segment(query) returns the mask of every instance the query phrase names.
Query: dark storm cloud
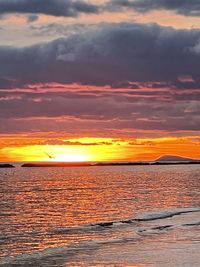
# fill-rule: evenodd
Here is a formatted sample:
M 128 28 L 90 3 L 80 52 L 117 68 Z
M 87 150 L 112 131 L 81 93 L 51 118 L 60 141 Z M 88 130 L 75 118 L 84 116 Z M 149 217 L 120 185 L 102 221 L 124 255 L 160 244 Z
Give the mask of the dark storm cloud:
M 115 10 L 119 8 L 131 8 L 139 12 L 147 12 L 155 10 L 168 10 L 173 11 L 179 14 L 187 16 L 199 16 L 200 14 L 200 2 L 197 0 L 113 0 L 108 3 L 108 8 L 111 10 Z
M 137 82 L 156 81 L 173 82 L 178 80 L 180 76 L 190 76 L 194 82 L 200 79 L 200 30 L 176 30 L 172 28 L 166 28 L 154 24 L 150 25 L 134 24 L 135 23 L 125 24 L 104 24 L 88 29 L 84 29 L 78 34 L 72 34 L 65 38 L 61 38 L 50 42 L 22 48 L 8 47 L 0 47 L 0 88 L 1 86 L 1 80 L 11 81 L 11 84 L 22 84 L 40 82 L 65 82 L 70 83 L 75 82 L 84 84 L 101 85 L 111 85 L 126 82 Z
M 14 13 L 23 14 L 43 14 L 55 16 L 61 16 L 72 17 L 76 16 L 80 13 L 97 13 L 98 11 L 98 7 L 85 1 L 81 0 L 0 0 L 0 14 L 3 15 Z

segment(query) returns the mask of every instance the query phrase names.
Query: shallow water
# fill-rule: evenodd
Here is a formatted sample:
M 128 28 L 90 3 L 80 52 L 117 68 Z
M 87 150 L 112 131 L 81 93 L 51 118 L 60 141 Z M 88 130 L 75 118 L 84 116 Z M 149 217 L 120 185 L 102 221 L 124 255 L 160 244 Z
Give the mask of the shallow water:
M 200 166 L 184 165 L 180 166 L 132 166 L 57 168 L 26 168 L 0 169 L 0 266 L 96 266 L 132 266 L 136 267 L 151 266 L 184 266 L 199 267 L 200 259 Z

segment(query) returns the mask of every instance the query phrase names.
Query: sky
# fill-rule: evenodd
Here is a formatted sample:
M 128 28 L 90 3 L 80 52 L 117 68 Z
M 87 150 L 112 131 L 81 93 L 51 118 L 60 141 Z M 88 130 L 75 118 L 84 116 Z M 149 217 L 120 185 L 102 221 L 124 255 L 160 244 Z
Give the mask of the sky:
M 152 160 L 162 155 L 176 155 L 200 159 L 200 2 L 195 0 L 87 0 L 0 0 L 0 161 L 117 161 Z

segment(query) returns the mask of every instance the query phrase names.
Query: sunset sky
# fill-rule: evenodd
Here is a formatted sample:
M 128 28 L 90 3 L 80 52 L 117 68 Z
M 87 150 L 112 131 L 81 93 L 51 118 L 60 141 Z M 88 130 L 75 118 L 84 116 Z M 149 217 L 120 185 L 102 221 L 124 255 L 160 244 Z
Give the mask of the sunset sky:
M 0 161 L 113 161 L 152 160 L 164 154 L 171 154 L 200 159 L 200 1 L 194 0 L 92 0 L 0 0 Z

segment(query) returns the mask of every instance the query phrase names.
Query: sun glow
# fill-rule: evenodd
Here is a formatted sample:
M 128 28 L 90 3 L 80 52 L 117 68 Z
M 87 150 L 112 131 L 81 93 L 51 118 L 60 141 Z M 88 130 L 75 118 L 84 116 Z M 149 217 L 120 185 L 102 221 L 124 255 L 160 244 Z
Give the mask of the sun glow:
M 54 160 L 53 158 L 53 161 L 62 162 L 85 162 L 90 160 L 88 159 L 87 155 L 83 155 L 77 154 L 75 155 L 61 155 L 57 156 Z
M 89 156 L 90 155 L 86 155 L 88 154 L 84 152 L 77 152 L 71 151 L 69 154 L 65 152 L 62 154 L 61 152 L 59 155 L 59 153 L 54 156 L 51 160 L 53 161 L 60 162 L 84 162 L 89 161 L 91 160 Z
M 200 142 L 198 136 L 180 137 L 145 138 L 140 139 L 136 138 L 112 139 L 113 138 L 79 138 L 69 139 L 61 137 L 46 139 L 42 137 L 13 135 L 9 137 L 1 136 L 0 134 L 0 161 L 11 161 L 20 162 L 24 161 L 39 162 L 86 162 L 109 161 L 152 160 L 162 155 L 179 155 L 185 157 L 200 158 Z

